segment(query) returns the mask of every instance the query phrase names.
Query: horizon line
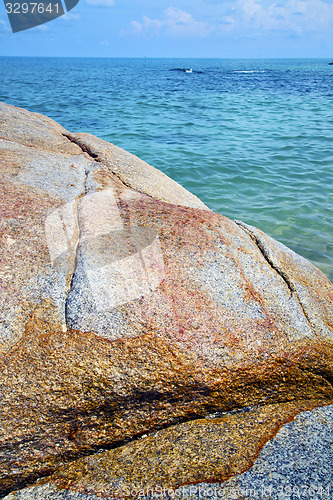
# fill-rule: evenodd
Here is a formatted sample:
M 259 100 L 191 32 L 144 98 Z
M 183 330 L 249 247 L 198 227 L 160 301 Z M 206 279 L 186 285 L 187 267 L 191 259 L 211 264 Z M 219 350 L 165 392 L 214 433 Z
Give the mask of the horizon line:
M 276 56 L 272 57 L 262 57 L 258 56 L 250 57 L 212 57 L 208 56 L 204 57 L 186 56 L 181 57 L 167 56 L 69 56 L 65 55 L 59 56 L 52 55 L 48 56 L 42 55 L 0 55 L 1 58 L 54 58 L 71 59 L 75 58 L 80 59 L 180 59 L 208 59 L 235 60 L 275 60 L 273 59 L 282 60 L 297 60 L 301 59 L 306 60 L 327 60 L 333 61 L 333 55 L 331 60 L 329 57 L 307 57 L 303 56 L 295 57 L 286 57 L 282 56 L 280 57 Z

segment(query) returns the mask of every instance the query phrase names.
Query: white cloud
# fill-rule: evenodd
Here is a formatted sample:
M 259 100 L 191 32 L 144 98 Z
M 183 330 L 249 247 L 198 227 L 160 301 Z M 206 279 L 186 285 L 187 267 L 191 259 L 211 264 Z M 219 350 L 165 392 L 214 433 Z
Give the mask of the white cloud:
M 272 3 L 261 0 L 238 0 L 234 8 L 229 11 L 227 15 L 222 16 L 218 30 L 223 32 L 232 31 L 240 32 L 249 34 L 272 31 L 286 31 L 300 35 L 316 32 L 321 33 L 330 29 L 333 21 L 333 5 L 329 4 L 322 0 L 285 0 L 279 3 Z
M 163 24 L 160 20 L 156 19 L 151 19 L 145 16 L 143 18 L 143 22 L 140 27 L 141 31 L 149 32 L 151 34 L 156 34 L 160 31 L 163 26 Z
M 223 16 L 217 29 L 218 32 L 232 32 L 235 28 L 236 23 L 236 19 L 233 17 L 229 15 L 225 16 Z
M 289 36 L 306 36 L 312 34 L 320 36 L 330 36 L 333 24 L 333 4 L 331 0 L 238 0 L 234 2 L 217 0 L 205 0 L 207 8 L 204 13 L 204 18 L 194 18 L 190 13 L 173 6 L 168 7 L 159 18 L 151 18 L 145 15 L 141 20 L 133 20 L 127 30 L 121 32 L 122 35 L 133 35 L 151 37 L 159 35 L 164 35 L 172 37 L 206 37 L 211 34 L 226 35 L 233 35 L 237 37 L 263 37 L 270 33 L 283 33 Z M 86 0 L 91 1 L 109 1 L 107 0 Z M 214 9 L 210 8 L 209 4 L 214 6 Z
M 8 25 L 9 24 L 4 21 L 4 20 L 0 18 L 0 34 L 10 33 L 11 31 Z
M 115 5 L 115 1 L 113 0 L 86 0 L 86 3 L 93 6 L 104 7 L 114 7 Z
M 134 20 L 134 21 L 131 22 L 131 27 L 129 31 L 130 33 L 135 34 L 140 34 L 142 32 L 143 28 L 142 24 Z M 125 32 L 122 33 L 125 34 Z
M 62 20 L 69 21 L 73 20 L 78 21 L 82 20 L 80 14 L 78 14 L 70 12 L 66 12 L 61 18 Z
M 124 30 L 121 34 L 133 34 L 137 35 L 142 34 L 153 36 L 163 33 L 169 36 L 177 36 L 181 37 L 188 36 L 198 36 L 202 37 L 207 36 L 212 29 L 208 23 L 195 20 L 192 15 L 176 7 L 170 6 L 164 11 L 161 19 L 152 19 L 144 15 L 141 22 L 134 20 L 131 23 L 130 27 L 126 32 Z
M 290 0 L 287 4 L 294 17 L 295 22 L 298 22 L 306 32 L 320 32 L 328 30 L 332 33 L 333 13 L 333 5 L 320 0 Z
M 45 24 L 41 24 L 43 25 L 36 26 L 35 29 L 37 31 L 41 32 L 45 33 L 43 32 L 47 32 L 49 31 L 49 27 Z

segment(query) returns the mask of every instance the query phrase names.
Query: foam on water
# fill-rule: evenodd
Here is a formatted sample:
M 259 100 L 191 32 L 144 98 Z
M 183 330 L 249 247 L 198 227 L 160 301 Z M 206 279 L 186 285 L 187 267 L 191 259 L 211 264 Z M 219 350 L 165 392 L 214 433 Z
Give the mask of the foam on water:
M 256 226 L 287 245 L 310 260 L 333 279 L 333 128 L 333 70 L 326 60 L 198 60 L 136 59 L 0 58 L 0 100 L 46 114 L 63 124 L 69 130 L 90 132 L 131 152 L 163 171 L 199 197 L 213 210 Z

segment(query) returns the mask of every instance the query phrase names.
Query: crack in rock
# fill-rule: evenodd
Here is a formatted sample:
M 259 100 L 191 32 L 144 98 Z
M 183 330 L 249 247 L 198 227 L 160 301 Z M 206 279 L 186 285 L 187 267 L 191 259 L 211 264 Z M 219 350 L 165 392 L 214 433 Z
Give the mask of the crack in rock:
M 74 263 L 73 270 L 68 290 L 66 295 L 64 307 L 65 323 L 67 332 L 69 328 L 69 297 L 72 290 L 78 263 L 79 248 L 81 237 L 81 229 L 79 215 L 79 208 L 78 203 L 76 200 L 75 213 L 75 217 L 78 230 L 78 237 L 75 246 L 73 250 L 74 256 Z M 85 185 L 86 181 L 87 176 L 85 178 Z M 86 191 L 86 186 L 84 186 L 84 187 Z
M 243 230 L 254 242 L 266 261 L 273 270 L 280 276 L 287 286 L 290 292 L 290 298 L 295 297 L 301 308 L 304 316 L 306 319 L 312 331 L 315 331 L 309 317 L 296 289 L 293 283 L 289 277 L 279 266 L 274 263 L 268 254 L 263 244 L 258 237 L 258 236 L 253 233 L 246 224 L 238 220 L 234 220 L 235 224 Z
M 137 188 L 133 188 L 131 184 L 126 182 L 120 174 L 112 169 L 108 164 L 104 163 L 97 153 L 94 153 L 92 149 L 85 144 L 83 144 L 81 140 L 76 138 L 71 135 L 61 134 L 65 137 L 71 142 L 75 144 L 80 147 L 83 152 L 90 156 L 91 159 L 103 165 L 107 171 L 113 175 L 126 187 L 131 189 L 140 194 L 144 194 L 150 198 L 154 198 L 152 196 L 142 191 Z
M 87 154 L 94 160 L 101 163 L 103 162 L 99 159 L 98 154 L 95 153 L 89 148 L 85 145 L 82 144 L 81 141 L 78 140 L 74 137 L 70 135 L 65 134 L 61 134 L 65 137 L 71 142 L 79 146 L 82 151 Z

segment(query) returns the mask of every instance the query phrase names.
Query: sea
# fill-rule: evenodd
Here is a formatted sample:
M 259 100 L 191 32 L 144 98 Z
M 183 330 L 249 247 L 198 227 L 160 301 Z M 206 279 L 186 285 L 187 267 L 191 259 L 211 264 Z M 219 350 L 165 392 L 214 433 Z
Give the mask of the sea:
M 257 227 L 311 261 L 333 281 L 333 67 L 327 59 L 175 59 L 37 58 L 1 57 L 0 62 L 0 101 L 48 115 L 73 132 L 83 131 L 92 133 L 129 151 L 165 173 L 197 196 L 214 211 Z

